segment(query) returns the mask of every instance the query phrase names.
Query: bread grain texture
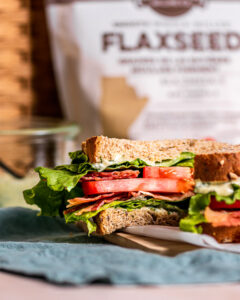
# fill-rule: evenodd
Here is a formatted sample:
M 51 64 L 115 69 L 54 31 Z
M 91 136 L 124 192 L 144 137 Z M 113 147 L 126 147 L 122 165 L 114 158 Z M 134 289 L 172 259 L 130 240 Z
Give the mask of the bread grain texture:
M 181 152 L 192 152 L 196 154 L 207 154 L 219 152 L 231 152 L 236 150 L 235 146 L 220 142 L 192 139 L 170 140 L 141 141 L 130 140 L 124 139 L 110 138 L 103 136 L 96 136 L 88 139 L 82 143 L 82 150 L 88 155 L 90 163 L 100 163 L 103 161 L 114 161 L 121 153 L 121 159 L 129 161 L 139 158 L 152 162 L 161 161 L 167 159 L 172 159 L 178 157 Z
M 94 220 L 97 225 L 97 234 L 102 235 L 110 234 L 115 231 L 127 227 L 132 226 L 155 225 L 161 225 L 178 226 L 180 219 L 184 215 L 177 212 L 170 212 L 164 209 L 156 209 L 154 210 L 149 208 L 143 207 L 145 208 L 137 209 L 132 211 L 128 211 L 124 209 L 118 208 L 110 208 L 100 213 L 96 216 Z
M 131 226 L 157 225 L 161 225 L 178 226 L 180 219 L 186 216 L 184 212 L 180 213 L 176 211 L 168 211 L 162 208 L 160 209 L 152 209 L 145 207 L 140 209 L 136 209 L 132 211 L 127 211 L 126 209 L 118 208 L 110 208 L 103 211 L 98 214 L 94 219 L 94 221 L 97 225 L 97 230 L 93 235 L 105 235 L 110 234 L 118 230 Z M 86 232 L 89 232 L 85 223 L 80 221 L 75 224 Z
M 203 233 L 206 234 L 207 234 L 213 237 L 220 243 L 239 243 L 240 241 L 240 226 L 235 226 L 225 227 L 227 226 L 214 227 L 209 223 L 203 223 L 201 225 L 203 229 Z
M 236 151 L 237 152 L 221 153 L 205 154 L 197 155 L 195 159 L 194 170 L 194 175 L 195 179 L 199 179 L 206 182 L 215 181 L 227 181 L 231 180 L 240 176 L 240 150 L 237 146 Z
M 230 145 L 230 144 L 213 141 L 199 140 L 194 139 L 172 140 L 141 141 L 137 141 L 122 139 L 110 138 L 102 136 L 97 136 L 89 139 L 82 143 L 82 150 L 88 155 L 90 163 L 99 163 L 103 161 L 115 161 L 117 157 L 121 161 L 130 161 L 139 158 L 148 162 L 153 162 L 176 158 L 183 152 L 191 152 L 195 154 L 195 159 L 194 178 L 199 179 L 204 182 L 209 182 L 216 181 L 221 182 L 232 180 L 231 176 L 240 176 L 240 145 Z

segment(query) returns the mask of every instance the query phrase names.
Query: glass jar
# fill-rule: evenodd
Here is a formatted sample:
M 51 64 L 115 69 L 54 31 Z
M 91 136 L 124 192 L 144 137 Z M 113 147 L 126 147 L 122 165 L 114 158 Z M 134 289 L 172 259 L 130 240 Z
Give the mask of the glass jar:
M 10 122 L 0 122 L 0 207 L 9 206 L 27 206 L 23 198 L 22 191 L 25 189 L 30 188 L 37 183 L 39 179 L 38 174 L 34 172 L 34 168 L 38 166 L 43 166 L 51 168 L 60 164 L 69 163 L 68 152 L 76 150 L 75 140 L 79 132 L 79 128 L 77 124 L 62 120 L 36 117 L 34 118 L 24 118 Z

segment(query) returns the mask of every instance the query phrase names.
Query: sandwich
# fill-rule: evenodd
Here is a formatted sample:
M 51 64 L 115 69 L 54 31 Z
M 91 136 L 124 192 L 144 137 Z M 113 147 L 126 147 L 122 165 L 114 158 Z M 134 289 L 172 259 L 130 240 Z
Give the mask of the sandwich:
M 135 141 L 97 136 L 88 139 L 82 143 L 82 150 L 70 153 L 71 164 L 58 166 L 53 169 L 41 167 L 35 168 L 40 177 L 39 183 L 31 189 L 24 191 L 24 198 L 28 204 L 36 204 L 41 210 L 41 215 L 54 216 L 64 216 L 67 223 L 72 222 L 82 227 L 90 234 L 105 235 L 129 226 L 144 225 L 160 225 L 179 226 L 183 230 L 199 233 L 204 232 L 214 235 L 215 226 L 204 212 L 211 210 L 213 201 L 219 203 L 223 202 L 227 205 L 233 204 L 237 198 L 236 180 L 229 180 L 229 176 L 238 176 L 240 172 L 240 163 L 238 172 L 234 169 L 238 153 L 236 147 L 226 144 L 213 141 L 188 139 L 182 140 Z M 220 189 L 222 184 L 227 184 L 234 193 L 224 197 Z M 212 183 L 217 181 L 220 188 L 215 190 Z M 231 165 L 227 165 L 231 156 L 232 158 Z M 205 191 L 202 186 L 206 186 Z
M 208 151 L 195 156 L 194 169 L 194 179 L 195 183 L 194 192 L 195 195 L 191 197 L 188 210 L 188 215 L 180 221 L 180 230 L 196 233 L 203 233 L 213 236 L 219 243 L 231 243 L 240 242 L 240 145 L 216 144 L 214 151 Z
M 40 178 L 39 183 L 31 189 L 24 191 L 24 197 L 27 203 L 37 205 L 41 210 L 41 215 L 54 216 L 64 216 L 67 223 L 72 222 L 84 227 L 89 234 L 94 233 L 105 235 L 128 226 L 154 224 L 178 226 L 180 219 L 186 216 L 185 200 L 190 198 L 193 194 L 193 171 L 194 155 L 190 150 L 195 148 L 192 140 L 159 141 L 145 142 L 99 136 L 90 138 L 83 142 L 81 150 L 70 153 L 71 163 L 67 165 L 58 166 L 53 169 L 42 167 L 35 168 Z

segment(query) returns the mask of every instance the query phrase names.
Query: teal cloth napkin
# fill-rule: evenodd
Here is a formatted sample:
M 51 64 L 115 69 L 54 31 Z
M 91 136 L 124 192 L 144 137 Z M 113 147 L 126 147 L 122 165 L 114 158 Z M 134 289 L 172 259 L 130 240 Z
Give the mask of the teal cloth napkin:
M 61 218 L 39 217 L 35 216 L 38 212 L 23 208 L 0 208 L 0 269 L 31 276 L 41 277 L 51 282 L 56 283 L 72 284 L 76 285 L 94 283 L 129 284 L 168 284 L 201 283 L 235 282 L 240 280 L 240 255 L 212 250 L 203 249 L 185 253 L 171 258 L 153 254 L 149 254 L 142 251 L 126 249 L 106 243 L 102 238 L 88 237 L 73 225 L 66 225 Z

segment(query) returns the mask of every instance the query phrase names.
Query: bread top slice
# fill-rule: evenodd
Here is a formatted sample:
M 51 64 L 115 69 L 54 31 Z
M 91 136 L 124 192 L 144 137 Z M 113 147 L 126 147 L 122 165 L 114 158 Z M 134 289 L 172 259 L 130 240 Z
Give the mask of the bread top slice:
M 203 181 L 230 181 L 235 176 L 240 176 L 240 145 L 233 145 L 221 142 L 193 139 L 171 140 L 139 141 L 123 139 L 111 138 L 103 136 L 96 136 L 88 139 L 82 143 L 82 149 L 89 159 L 90 163 L 117 162 L 130 161 L 139 158 L 149 163 L 154 163 L 157 161 L 176 158 L 183 152 L 191 152 L 196 154 L 195 161 L 195 179 L 199 179 Z
M 206 154 L 202 154 L 196 155 L 195 159 L 194 170 L 194 178 L 199 179 L 204 182 L 225 182 L 238 179 L 240 175 L 240 150 L 238 145 L 234 151 L 224 152 L 219 152 Z
M 240 145 L 232 145 L 225 143 L 197 139 L 167 140 L 141 141 L 114 138 L 110 138 L 103 136 L 96 136 L 88 139 L 82 143 L 82 148 L 84 152 L 88 157 L 91 163 L 100 163 L 104 161 L 130 161 L 138 158 L 153 163 L 157 161 L 160 162 L 164 160 L 176 158 L 183 152 L 191 152 L 197 155 L 202 155 L 230 153 L 235 153 L 240 151 Z

